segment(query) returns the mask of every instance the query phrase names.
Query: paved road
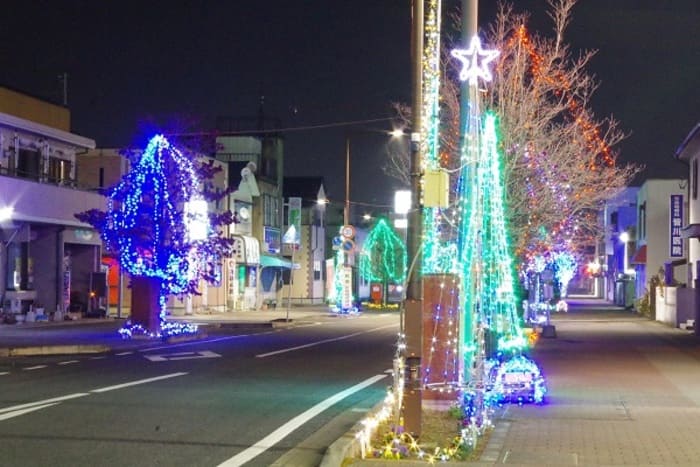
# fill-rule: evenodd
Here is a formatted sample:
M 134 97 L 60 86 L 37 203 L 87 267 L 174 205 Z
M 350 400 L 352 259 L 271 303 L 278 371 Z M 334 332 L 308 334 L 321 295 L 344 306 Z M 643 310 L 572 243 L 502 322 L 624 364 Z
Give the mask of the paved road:
M 317 465 L 328 446 L 361 419 L 364 413 L 385 397 L 398 326 L 398 314 L 386 313 L 351 318 L 319 320 L 288 328 L 219 328 L 204 341 L 116 350 L 105 355 L 19 357 L 0 361 L 0 466 L 225 466 Z

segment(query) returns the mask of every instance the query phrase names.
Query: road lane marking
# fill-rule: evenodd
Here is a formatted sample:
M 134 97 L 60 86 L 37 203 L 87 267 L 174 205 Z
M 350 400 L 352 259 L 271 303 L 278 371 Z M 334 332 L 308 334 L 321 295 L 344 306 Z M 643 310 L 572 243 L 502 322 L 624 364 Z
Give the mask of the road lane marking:
M 216 358 L 223 357 L 219 354 L 208 350 L 193 352 L 182 352 L 166 354 L 145 355 L 143 356 L 153 362 L 172 361 L 191 359 Z
M 143 353 L 157 350 L 170 349 L 186 346 L 197 345 L 230 340 L 247 337 L 269 334 L 277 332 L 277 330 L 273 330 L 271 331 L 264 332 L 253 334 L 244 334 L 210 339 L 196 340 L 169 345 L 156 347 L 151 347 L 138 350 Z
M 145 379 L 115 385 L 102 388 L 95 389 L 90 391 L 92 393 L 101 393 L 124 388 L 137 385 L 144 384 L 152 382 L 171 378 L 181 376 L 188 374 L 187 372 L 178 372 Z
M 289 352 L 306 348 L 326 343 L 343 340 L 367 333 L 374 332 L 385 328 L 398 326 L 395 324 L 390 324 L 392 325 L 387 325 L 365 331 L 362 331 L 347 335 L 334 338 L 331 338 L 302 345 L 256 355 L 256 358 L 263 358 L 283 353 Z
M 69 361 L 64 361 L 58 362 L 58 365 L 65 365 L 77 363 L 80 361 L 78 360 L 67 360 Z
M 86 396 L 90 394 L 86 393 L 75 393 L 64 396 L 57 397 L 29 403 L 22 404 L 4 408 L 0 408 L 0 414 L 3 413 L 16 411 L 21 410 L 25 408 L 55 403 Z
M 134 353 L 133 351 L 126 351 L 124 352 L 117 353 L 114 355 L 119 356 L 130 355 Z
M 107 358 L 104 356 L 96 356 L 94 357 L 90 357 L 91 360 L 99 360 Z
M 365 388 L 386 377 L 384 374 L 371 377 L 317 404 L 289 421 L 267 436 L 248 448 L 220 464 L 219 467 L 237 467 L 242 465 L 268 450 L 295 430 L 319 414 L 343 399 Z
M 35 365 L 37 366 L 26 367 L 22 369 L 25 371 L 29 371 L 38 369 L 42 369 L 47 367 L 47 365 Z
M 0 416 L 0 421 L 5 420 L 26 414 L 34 411 L 53 406 L 59 403 L 52 403 L 50 404 L 40 405 L 19 410 L 12 412 L 5 413 Z
M 97 389 L 93 390 L 88 393 L 76 393 L 58 397 L 2 408 L 0 408 L 0 421 L 19 416 L 38 410 L 56 405 L 60 402 L 81 397 L 88 396 L 92 393 L 100 393 L 122 388 L 162 380 L 188 374 L 184 372 L 179 372 L 145 379 Z
M 0 372 L 0 376 L 2 376 L 10 374 L 9 372 Z

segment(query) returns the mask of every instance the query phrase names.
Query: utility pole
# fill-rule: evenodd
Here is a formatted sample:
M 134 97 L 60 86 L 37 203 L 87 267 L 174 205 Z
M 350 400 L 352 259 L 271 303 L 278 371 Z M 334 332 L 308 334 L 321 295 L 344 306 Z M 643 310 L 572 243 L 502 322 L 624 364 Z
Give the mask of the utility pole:
M 58 76 L 58 78 L 61 82 L 62 86 L 62 90 L 63 106 L 67 107 L 68 105 L 68 74 L 69 73 L 65 72 Z
M 406 377 L 404 393 L 404 427 L 406 432 L 416 435 L 421 434 L 422 404 L 421 379 L 420 374 L 422 347 L 422 266 L 420 245 L 422 236 L 423 220 L 421 201 L 422 195 L 421 181 L 422 175 L 422 160 L 421 147 L 423 92 L 422 72 L 424 33 L 424 0 L 413 0 L 412 9 L 411 53 L 412 59 L 412 122 L 410 167 L 411 189 L 411 207 L 408 215 L 407 250 L 410 265 L 404 305 L 406 342 L 405 355 Z
M 475 135 L 476 129 L 471 127 L 475 124 L 470 117 L 470 111 L 479 110 L 479 96 L 478 85 L 471 85 L 469 80 L 465 80 L 461 82 L 460 95 L 460 147 L 462 151 L 467 150 L 467 145 L 478 143 L 474 141 L 469 141 L 469 134 Z M 472 39 L 478 32 L 478 0 L 462 0 L 461 40 L 463 49 L 468 48 Z M 465 336 L 472 336 L 474 331 L 474 324 L 471 310 L 463 310 L 460 320 L 460 342 L 464 342 Z M 470 368 L 473 363 L 472 359 L 462 360 L 461 366 L 462 384 L 467 383 L 471 378 Z M 469 186 L 474 186 L 473 173 L 465 169 L 465 183 Z M 463 289 L 462 293 L 467 293 Z
M 462 46 L 464 49 L 468 48 L 471 40 L 478 32 L 478 0 L 462 0 L 462 10 L 461 33 Z M 474 96 L 470 96 L 470 86 L 468 81 L 462 81 L 460 91 L 460 117 L 461 147 L 464 147 L 466 134 L 465 129 L 467 124 L 469 104 L 472 98 L 478 99 L 478 92 Z

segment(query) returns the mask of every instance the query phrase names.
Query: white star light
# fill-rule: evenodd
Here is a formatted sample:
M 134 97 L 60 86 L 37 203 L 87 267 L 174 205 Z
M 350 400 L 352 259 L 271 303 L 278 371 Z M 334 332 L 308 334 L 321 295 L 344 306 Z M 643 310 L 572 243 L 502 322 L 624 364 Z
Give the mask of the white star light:
M 500 53 L 496 50 L 483 50 L 481 44 L 479 37 L 475 35 L 471 40 L 470 45 L 468 49 L 456 49 L 452 50 L 451 55 L 461 61 L 463 66 L 459 76 L 461 81 L 469 81 L 470 84 L 477 84 L 479 77 L 486 81 L 491 81 L 492 76 L 488 66 Z

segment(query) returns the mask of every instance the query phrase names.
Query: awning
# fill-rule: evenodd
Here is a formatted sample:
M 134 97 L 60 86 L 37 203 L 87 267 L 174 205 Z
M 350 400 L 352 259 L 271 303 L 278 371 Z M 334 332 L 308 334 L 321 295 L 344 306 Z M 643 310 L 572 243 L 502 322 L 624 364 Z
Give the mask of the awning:
M 277 267 L 282 268 L 291 269 L 292 265 L 291 261 L 281 257 L 272 255 L 261 254 L 260 259 L 260 263 L 261 267 Z
M 632 258 L 630 262 L 630 264 L 646 264 L 647 258 L 647 246 L 645 245 L 641 245 L 637 250 Z

